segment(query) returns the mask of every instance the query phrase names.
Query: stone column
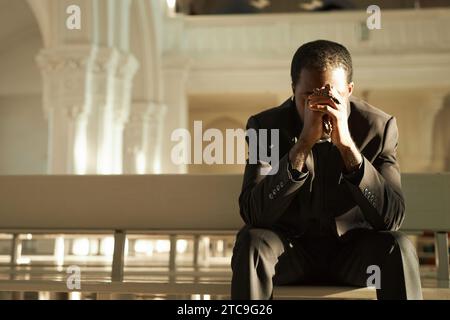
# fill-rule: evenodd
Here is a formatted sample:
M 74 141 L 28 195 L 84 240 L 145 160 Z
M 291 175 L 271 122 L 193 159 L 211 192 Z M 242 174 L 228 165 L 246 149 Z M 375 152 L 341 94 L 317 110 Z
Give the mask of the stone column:
M 122 132 L 129 113 L 132 79 L 139 65 L 132 55 L 123 53 L 111 48 L 87 47 L 43 50 L 39 55 L 38 62 L 43 74 L 44 90 L 44 107 L 49 126 L 49 155 L 48 174 L 54 174 L 122 174 Z
M 171 141 L 171 135 L 174 130 L 180 128 L 189 129 L 189 120 L 188 107 L 187 90 L 186 86 L 189 67 L 188 61 L 181 61 L 180 63 L 174 66 L 169 66 L 164 69 L 164 86 L 165 90 L 164 95 L 164 101 L 166 102 L 169 115 L 164 122 L 165 124 L 163 137 L 162 153 L 163 151 L 162 159 L 163 163 L 162 172 L 167 173 L 187 173 L 187 165 L 176 165 L 172 162 L 171 155 L 171 150 L 177 143 Z
M 113 169 L 112 173 L 117 174 L 123 173 L 123 157 L 124 145 L 123 141 L 124 129 L 130 115 L 132 88 L 132 84 L 133 78 L 138 68 L 138 63 L 134 56 L 129 54 L 127 55 L 123 55 L 119 65 L 119 69 L 116 78 L 117 101 L 114 105 L 113 134 L 113 139 L 115 142 L 113 145 Z
M 48 174 L 118 174 L 122 172 L 122 138 L 123 128 L 129 114 L 132 80 L 139 64 L 129 50 L 129 21 L 131 0 L 90 1 L 86 0 L 28 0 L 38 21 L 44 40 L 45 47 L 39 54 L 37 58 L 43 77 L 44 107 L 49 127 Z M 70 28 L 67 23 L 68 19 L 79 19 L 78 28 Z
M 162 139 L 162 131 L 164 127 L 164 119 L 166 111 L 166 106 L 160 103 L 150 102 L 134 102 L 132 106 L 129 121 L 125 127 L 124 142 L 125 146 L 124 155 L 124 172 L 128 174 L 136 174 L 161 173 L 161 165 L 162 159 L 161 155 Z
M 423 113 L 422 115 L 424 120 L 424 133 L 428 142 L 430 142 L 426 145 L 427 155 L 427 166 L 428 172 L 440 172 L 444 170 L 445 165 L 446 155 L 444 154 L 446 145 L 442 146 L 445 142 L 440 140 L 447 136 L 445 132 L 449 132 L 448 127 L 448 122 L 450 119 L 441 119 L 438 117 L 446 115 L 442 111 L 446 105 L 446 100 L 449 93 L 446 91 L 439 91 L 429 96 L 429 105 Z
M 44 111 L 48 124 L 48 174 L 79 173 L 83 171 L 83 160 L 86 155 L 84 149 L 87 117 L 90 111 L 90 97 L 84 94 L 89 81 L 86 75 L 89 69 L 90 50 L 86 48 L 78 48 L 78 50 L 43 50 L 37 58 L 38 64 L 41 69 L 43 78 L 43 91 Z

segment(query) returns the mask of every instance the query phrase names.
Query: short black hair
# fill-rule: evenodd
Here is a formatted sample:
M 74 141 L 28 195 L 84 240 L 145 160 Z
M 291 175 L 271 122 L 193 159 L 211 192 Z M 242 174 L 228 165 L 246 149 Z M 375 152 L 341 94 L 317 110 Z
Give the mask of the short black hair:
M 333 41 L 323 40 L 318 40 L 306 43 L 299 47 L 295 54 L 294 54 L 291 66 L 291 74 L 292 82 L 294 86 L 297 84 L 302 69 L 308 69 L 325 70 L 331 67 L 331 68 L 342 67 L 347 73 L 347 79 L 348 83 L 352 82 L 353 74 L 352 58 L 349 51 L 342 45 Z

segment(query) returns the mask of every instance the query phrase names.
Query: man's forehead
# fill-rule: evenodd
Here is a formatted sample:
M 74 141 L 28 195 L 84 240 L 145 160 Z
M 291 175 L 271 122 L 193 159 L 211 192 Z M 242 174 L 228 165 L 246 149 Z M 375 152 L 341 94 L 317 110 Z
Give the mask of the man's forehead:
M 336 68 L 331 68 L 319 70 L 306 68 L 301 70 L 299 82 L 303 92 L 311 91 L 316 88 L 324 86 L 325 84 L 329 84 L 335 87 L 339 87 L 347 85 L 347 77 L 346 70 L 341 67 L 334 67 Z

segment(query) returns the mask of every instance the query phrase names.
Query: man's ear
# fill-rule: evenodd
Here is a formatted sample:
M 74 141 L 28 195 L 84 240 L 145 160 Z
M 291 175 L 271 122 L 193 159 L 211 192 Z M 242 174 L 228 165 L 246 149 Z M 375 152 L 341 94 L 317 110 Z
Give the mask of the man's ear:
M 349 96 L 351 96 L 353 92 L 354 88 L 354 83 L 352 82 L 351 81 L 348 85 L 348 90 Z

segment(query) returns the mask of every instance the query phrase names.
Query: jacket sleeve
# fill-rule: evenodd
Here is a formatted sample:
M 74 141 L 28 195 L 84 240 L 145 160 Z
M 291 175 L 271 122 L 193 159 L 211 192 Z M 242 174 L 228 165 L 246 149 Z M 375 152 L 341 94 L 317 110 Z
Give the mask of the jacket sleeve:
M 395 118 L 392 117 L 386 124 L 383 140 L 382 150 L 372 163 L 364 157 L 361 169 L 360 178 L 356 181 L 343 175 L 343 179 L 348 186 L 354 199 L 361 209 L 366 219 L 375 230 L 387 230 L 394 231 L 399 229 L 404 219 L 405 206 L 404 199 L 401 188 L 401 178 L 399 166 L 397 162 L 396 155 L 398 143 L 398 130 Z
M 300 179 L 294 180 L 290 174 L 289 167 L 289 158 L 288 154 L 284 155 L 277 163 L 265 163 L 259 159 L 259 148 L 267 148 L 267 146 L 261 146 L 258 136 L 258 153 L 257 162 L 252 164 L 247 159 L 244 175 L 241 193 L 239 198 L 240 214 L 246 224 L 261 227 L 268 227 L 274 224 L 282 215 L 288 207 L 295 196 L 296 192 L 303 186 L 308 177 L 309 173 L 302 175 Z M 258 131 L 259 127 L 256 118 L 250 117 L 247 124 L 247 130 L 252 129 Z M 250 144 L 249 146 L 249 152 L 251 152 Z

